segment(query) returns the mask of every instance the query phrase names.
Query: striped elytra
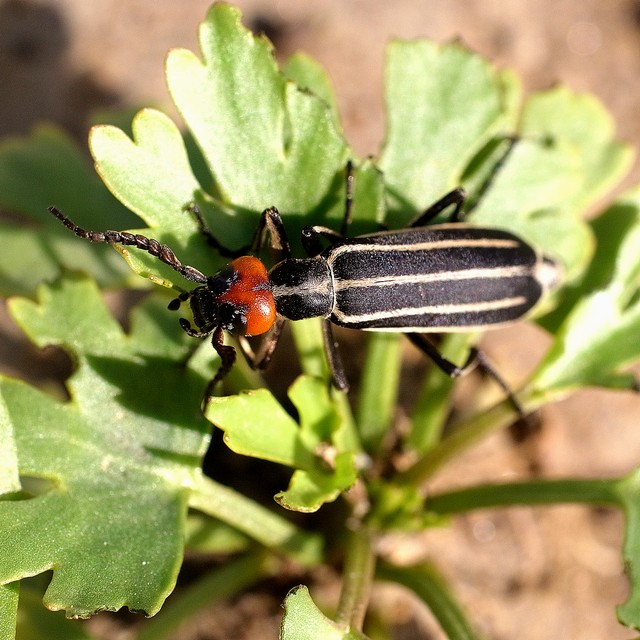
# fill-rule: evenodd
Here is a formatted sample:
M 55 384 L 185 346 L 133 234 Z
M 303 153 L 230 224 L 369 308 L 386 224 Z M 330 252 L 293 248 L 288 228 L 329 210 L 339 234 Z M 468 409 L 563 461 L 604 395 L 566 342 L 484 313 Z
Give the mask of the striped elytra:
M 314 308 L 316 313 L 338 325 L 358 329 L 424 332 L 459 331 L 498 326 L 521 318 L 535 305 L 544 293 L 555 285 L 557 274 L 554 263 L 517 237 L 505 231 L 474 227 L 462 224 L 448 224 L 372 234 L 344 240 L 327 248 L 319 257 L 303 260 L 286 260 L 272 269 L 270 276 L 277 308 L 286 317 L 293 318 Z M 291 278 L 291 273 L 317 274 L 313 279 Z

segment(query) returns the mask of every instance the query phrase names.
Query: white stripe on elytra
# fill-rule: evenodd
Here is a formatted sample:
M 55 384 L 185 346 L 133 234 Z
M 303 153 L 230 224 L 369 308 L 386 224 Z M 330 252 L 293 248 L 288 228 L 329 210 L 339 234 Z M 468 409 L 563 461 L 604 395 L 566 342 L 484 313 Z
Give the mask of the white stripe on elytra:
M 394 309 L 356 315 L 342 312 L 334 308 L 333 316 L 340 322 L 351 324 L 368 322 L 396 317 L 424 315 L 428 314 L 449 315 L 464 313 L 476 313 L 506 309 L 518 306 L 527 302 L 527 298 L 523 296 L 514 297 L 482 302 L 440 305 L 427 305 L 420 307 L 413 307 Z
M 355 279 L 335 279 L 334 284 L 336 292 L 354 288 L 385 286 L 393 286 L 407 284 L 417 284 L 446 281 L 453 281 L 494 278 L 507 278 L 531 275 L 531 268 L 527 266 L 511 266 L 513 267 L 462 269 L 464 270 L 435 272 L 433 273 L 383 276 Z

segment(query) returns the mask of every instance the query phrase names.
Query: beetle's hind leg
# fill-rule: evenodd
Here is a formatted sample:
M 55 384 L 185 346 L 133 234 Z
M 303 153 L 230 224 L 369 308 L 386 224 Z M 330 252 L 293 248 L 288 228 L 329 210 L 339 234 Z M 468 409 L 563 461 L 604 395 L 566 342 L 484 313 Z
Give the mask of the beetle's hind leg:
M 465 375 L 477 368 L 483 371 L 497 383 L 505 393 L 510 403 L 522 419 L 526 415 L 523 408 L 508 385 L 483 352 L 475 348 L 471 348 L 467 359 L 461 367 L 443 357 L 436 347 L 421 333 L 406 333 L 408 339 L 432 360 L 436 366 L 452 378 L 457 378 Z

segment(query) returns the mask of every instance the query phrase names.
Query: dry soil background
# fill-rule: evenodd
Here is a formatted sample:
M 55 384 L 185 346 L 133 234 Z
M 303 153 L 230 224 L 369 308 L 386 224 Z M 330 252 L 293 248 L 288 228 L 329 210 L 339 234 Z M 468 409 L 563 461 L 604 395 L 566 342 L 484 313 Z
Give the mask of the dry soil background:
M 561 82 L 578 91 L 594 92 L 615 115 L 620 137 L 640 147 L 640 2 L 631 0 L 316 0 L 312 2 L 239 0 L 246 24 L 269 32 L 283 58 L 301 48 L 324 64 L 335 85 L 348 139 L 359 154 L 376 153 L 383 137 L 382 72 L 384 44 L 391 38 L 427 36 L 441 42 L 458 38 L 499 65 L 512 67 L 521 75 L 529 92 Z M 614 606 L 625 598 L 626 587 L 618 552 L 621 542 L 621 520 L 614 512 L 574 507 L 482 512 L 456 520 L 452 528 L 388 542 L 406 559 L 435 558 L 456 586 L 458 594 L 486 635 L 497 640 L 623 640 L 635 635 L 616 624 Z M 86 138 L 86 116 L 97 107 L 123 105 L 157 105 L 171 110 L 161 68 L 167 49 L 174 47 L 196 48 L 196 27 L 209 5 L 208 0 L 6 0 L 0 3 L 0 135 L 25 134 L 40 119 L 60 122 L 82 140 Z M 621 475 L 640 461 L 640 399 L 626 394 L 588 392 L 547 409 L 541 433 L 518 447 L 505 435 L 496 436 L 470 453 L 461 464 L 439 480 L 447 485 L 540 473 L 545 476 Z M 237 602 L 235 621 L 224 620 L 220 610 L 195 624 L 191 638 L 276 638 L 278 612 L 276 600 L 266 606 L 248 598 Z M 533 329 L 522 327 L 492 334 L 484 344 L 508 380 L 517 380 L 534 364 L 537 351 L 528 348 Z M 378 589 L 372 597 L 393 604 L 402 638 L 441 638 L 428 617 L 415 617 L 412 602 L 396 590 Z M 26 348 L 6 322 L 0 340 L 0 366 L 5 372 L 36 365 L 32 351 L 27 364 L 17 365 Z M 640 177 L 637 164 L 626 185 L 637 183 Z M 127 637 L 111 626 L 104 637 Z

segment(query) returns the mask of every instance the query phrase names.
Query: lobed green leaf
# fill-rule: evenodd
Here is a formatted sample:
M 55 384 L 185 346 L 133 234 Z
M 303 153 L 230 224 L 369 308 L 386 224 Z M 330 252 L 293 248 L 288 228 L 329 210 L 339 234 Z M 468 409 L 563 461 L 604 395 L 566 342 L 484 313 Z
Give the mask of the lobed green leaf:
M 336 126 L 331 111 L 323 100 L 287 81 L 277 68 L 271 45 L 263 36 L 254 36 L 240 24 L 240 11 L 220 2 L 212 6 L 200 30 L 200 45 L 203 59 L 199 60 L 191 51 L 173 50 L 167 59 L 167 77 L 172 97 L 199 146 L 214 179 L 218 197 L 224 202 L 238 208 L 256 212 L 273 205 L 287 214 L 302 215 L 317 207 L 328 194 L 336 174 L 343 169 L 346 159 L 346 146 Z
M 94 284 L 80 277 L 69 277 L 39 290 L 38 303 L 22 299 L 12 299 L 10 308 L 14 318 L 38 345 L 59 344 L 74 353 L 77 369 L 67 384 L 72 401 L 62 403 L 17 380 L 1 379 L 0 392 L 6 411 L 5 417 L 14 429 L 19 470 L 26 493 L 22 500 L 0 502 L 0 545 L 5 551 L 0 558 L 0 582 L 7 583 L 52 569 L 52 578 L 44 598 L 47 607 L 75 616 L 86 616 L 103 609 L 116 610 L 123 606 L 153 614 L 172 589 L 181 563 L 188 493 L 195 480 L 208 440 L 207 423 L 198 416 L 199 397 L 204 382 L 167 357 L 166 335 L 152 356 L 153 344 L 138 349 L 137 337 L 141 328 L 148 329 L 151 320 L 138 324 L 144 309 L 135 316 L 131 334 L 126 335 L 106 310 Z M 173 337 L 173 355 L 184 354 L 184 347 L 176 339 L 178 327 Z
M 503 116 L 504 108 L 502 90 L 498 75 L 485 60 L 458 45 L 442 45 L 423 41 L 395 41 L 388 45 L 385 74 L 386 84 L 387 133 L 379 164 L 384 174 L 388 193 L 391 199 L 390 224 L 399 227 L 400 213 L 404 224 L 418 211 L 423 210 L 446 192 L 460 185 L 460 179 L 467 165 L 495 131 Z
M 306 586 L 300 585 L 289 592 L 283 605 L 285 611 L 281 625 L 280 640 L 316 640 L 320 638 L 328 640 L 366 640 L 365 636 L 360 633 L 337 624 L 325 616 L 313 601 Z
M 135 217 L 111 195 L 92 170 L 90 164 L 68 134 L 51 125 L 36 127 L 29 136 L 22 138 L 10 138 L 0 142 L 0 208 L 28 217 L 38 223 L 38 232 L 31 226 L 20 226 L 4 221 L 0 224 L 2 247 L 0 254 L 0 290 L 6 294 L 32 294 L 39 282 L 52 279 L 58 274 L 60 265 L 73 269 L 83 268 L 93 273 L 101 284 L 112 286 L 123 283 L 128 270 L 112 251 L 103 250 L 78 241 L 47 212 L 47 206 L 55 205 L 83 224 L 101 228 L 107 220 L 112 229 L 135 224 Z
M 640 332 L 640 302 L 637 297 L 640 284 L 640 189 L 635 189 L 608 208 L 591 226 L 594 235 L 597 239 L 597 248 L 589 269 L 581 280 L 568 291 L 564 304 L 547 320 L 548 326 L 556 331 L 554 342 L 533 377 L 532 387 L 540 391 L 564 392 L 575 387 L 594 385 L 629 388 L 633 379 L 621 369 L 640 358 L 640 344 L 637 338 Z
M 291 388 L 289 394 L 300 415 L 300 424 L 294 421 L 267 389 L 244 392 L 236 396 L 210 398 L 206 411 L 206 417 L 225 432 L 225 442 L 235 452 L 279 463 L 296 469 L 288 490 L 277 495 L 276 500 L 288 509 L 304 511 L 315 511 L 325 502 L 332 501 L 355 481 L 354 452 L 341 448 L 341 417 L 336 406 L 331 402 L 326 384 L 323 380 L 302 375 Z M 332 456 L 329 460 L 321 458 L 324 452 Z

